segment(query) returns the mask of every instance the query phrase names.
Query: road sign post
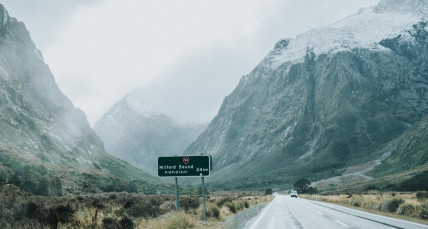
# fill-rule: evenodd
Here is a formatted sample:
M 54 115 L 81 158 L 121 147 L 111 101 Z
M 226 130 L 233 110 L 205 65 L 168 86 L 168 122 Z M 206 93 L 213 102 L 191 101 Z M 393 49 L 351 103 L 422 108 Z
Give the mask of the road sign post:
M 176 211 L 179 211 L 178 186 L 178 177 L 201 177 L 202 179 L 203 210 L 204 218 L 204 224 L 206 224 L 206 215 L 205 196 L 205 192 L 204 177 L 209 176 L 212 168 L 212 161 L 210 156 L 200 155 L 202 156 L 184 156 L 162 157 L 158 157 L 158 177 L 175 177 L 175 184 L 176 206 Z
M 205 188 L 204 181 L 204 177 L 200 178 L 202 179 L 202 185 L 203 201 L 203 210 L 204 224 L 206 224 L 206 210 L 205 195 Z
M 178 179 L 179 178 L 175 177 L 175 190 L 176 206 L 176 211 L 179 211 L 179 206 L 178 191 Z

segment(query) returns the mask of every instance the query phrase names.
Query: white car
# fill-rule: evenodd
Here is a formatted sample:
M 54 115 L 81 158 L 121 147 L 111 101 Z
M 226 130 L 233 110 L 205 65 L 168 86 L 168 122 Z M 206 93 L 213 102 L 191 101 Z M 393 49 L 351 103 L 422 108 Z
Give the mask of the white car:
M 298 196 L 297 191 L 293 190 L 291 192 L 291 198 L 295 197 L 296 199 Z

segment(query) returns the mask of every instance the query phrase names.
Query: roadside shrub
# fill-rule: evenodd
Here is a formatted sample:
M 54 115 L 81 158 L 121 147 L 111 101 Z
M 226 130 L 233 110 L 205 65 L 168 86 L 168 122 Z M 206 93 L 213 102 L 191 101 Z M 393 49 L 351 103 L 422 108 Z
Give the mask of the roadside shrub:
M 136 218 L 141 217 L 147 218 L 150 217 L 156 217 L 162 214 L 163 212 L 160 207 L 161 206 L 155 206 L 148 202 L 143 202 L 139 203 L 136 203 L 132 205 L 132 206 L 125 210 L 126 213 L 131 216 Z
M 99 199 L 95 199 L 92 203 L 93 206 L 98 209 L 101 210 L 105 207 L 104 204 L 103 205 Z
M 191 209 L 196 209 L 200 206 L 200 202 L 198 198 L 187 197 L 183 197 L 179 199 L 179 203 L 180 209 L 184 210 L 186 213 Z
M 409 204 L 403 204 L 401 205 L 400 205 L 397 211 L 397 214 L 409 216 L 415 211 L 415 207 L 413 205 Z
M 102 220 L 103 228 L 106 229 L 115 229 L 119 228 L 119 224 L 117 223 L 115 219 L 111 218 L 107 217 L 109 218 L 105 218 Z
M 232 213 L 236 213 L 237 211 L 237 210 L 234 203 L 232 202 L 226 202 L 225 206 L 227 206 Z
M 168 201 L 164 202 L 164 203 L 160 205 L 160 207 L 162 210 L 163 211 L 167 212 L 172 211 L 176 209 L 175 202 L 176 201 Z
M 348 202 L 353 206 L 360 207 L 362 203 L 362 201 L 361 197 L 357 196 L 352 196 L 354 197 L 349 198 Z
M 220 211 L 217 205 L 209 203 L 208 203 L 206 207 L 207 207 L 206 210 L 206 216 L 209 217 L 213 217 L 219 219 L 220 215 Z M 203 215 L 202 216 L 203 218 Z
M 267 188 L 265 191 L 265 195 L 271 195 L 273 193 L 272 188 Z
M 374 209 L 378 210 L 379 208 L 380 203 L 376 201 L 368 200 L 370 201 L 365 201 L 362 203 L 362 207 L 370 209 Z
M 428 198 L 428 192 L 426 191 L 418 191 L 416 194 L 416 196 L 417 200 L 421 202 Z
M 235 202 L 235 207 L 237 211 L 243 210 L 244 208 L 248 208 L 249 205 L 247 201 L 245 200 L 241 200 L 243 199 L 236 201 Z
M 48 225 L 52 228 L 56 228 L 59 222 L 65 223 L 70 221 L 75 210 L 69 205 L 62 205 L 60 204 L 56 206 L 47 207 L 43 204 L 51 204 L 53 203 L 33 202 L 29 202 L 26 207 L 25 212 L 25 216 L 35 219 L 39 222 L 43 224 Z
M 120 221 L 120 225 L 121 225 L 123 229 L 132 229 L 134 228 L 134 224 L 132 220 L 133 219 L 128 218 L 130 217 L 124 216 Z
M 421 209 L 419 213 L 419 218 L 424 219 L 422 220 L 427 220 L 428 218 L 428 203 L 424 203 L 426 204 L 421 205 Z
M 220 199 L 216 202 L 216 203 L 218 207 L 222 207 L 226 202 L 232 202 L 233 200 L 229 197 L 224 197 Z
M 383 201 L 380 205 L 380 209 L 379 210 L 387 212 L 392 213 L 396 212 L 400 204 L 404 203 L 404 200 L 400 198 L 396 198 L 392 199 Z

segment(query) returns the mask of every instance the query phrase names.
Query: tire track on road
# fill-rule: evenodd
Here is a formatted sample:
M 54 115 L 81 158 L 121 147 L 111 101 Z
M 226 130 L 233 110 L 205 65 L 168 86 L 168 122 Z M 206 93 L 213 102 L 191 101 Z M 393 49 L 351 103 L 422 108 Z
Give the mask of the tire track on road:
M 300 229 L 304 229 L 304 227 L 301 223 L 295 216 L 294 214 L 287 205 L 285 199 L 284 201 L 285 207 L 286 207 L 289 213 L 289 215 L 295 226 Z

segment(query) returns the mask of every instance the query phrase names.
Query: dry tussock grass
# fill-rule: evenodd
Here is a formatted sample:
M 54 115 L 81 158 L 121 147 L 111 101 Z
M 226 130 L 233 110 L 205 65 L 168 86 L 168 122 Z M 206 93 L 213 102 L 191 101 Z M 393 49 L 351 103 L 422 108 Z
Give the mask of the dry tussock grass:
M 407 193 L 387 192 L 384 193 L 376 191 L 369 191 L 369 192 L 357 194 L 354 193 L 333 195 L 300 195 L 304 198 L 313 200 L 333 203 L 352 206 L 353 207 L 372 210 L 394 215 L 399 215 L 422 220 L 422 222 L 428 224 L 428 192 Z

